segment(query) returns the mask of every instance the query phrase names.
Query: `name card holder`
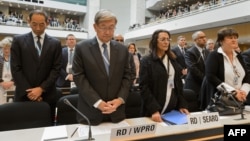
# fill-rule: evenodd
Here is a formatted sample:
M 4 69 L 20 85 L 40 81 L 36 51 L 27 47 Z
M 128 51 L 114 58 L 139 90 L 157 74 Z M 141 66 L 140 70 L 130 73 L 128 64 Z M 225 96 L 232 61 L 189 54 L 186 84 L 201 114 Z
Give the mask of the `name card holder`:
M 111 129 L 111 135 L 110 139 L 113 141 L 118 140 L 116 141 L 123 139 L 123 140 L 127 138 L 133 138 L 140 136 L 151 135 L 155 134 L 156 130 L 156 123 L 152 123 L 154 124 L 148 124 L 132 126 L 116 128 Z
M 216 127 L 220 125 L 222 125 L 220 121 L 220 117 L 218 113 L 218 112 L 205 113 L 201 112 L 202 113 L 195 114 L 191 114 L 187 116 L 188 120 L 188 123 L 189 129 L 202 129 L 212 127 Z

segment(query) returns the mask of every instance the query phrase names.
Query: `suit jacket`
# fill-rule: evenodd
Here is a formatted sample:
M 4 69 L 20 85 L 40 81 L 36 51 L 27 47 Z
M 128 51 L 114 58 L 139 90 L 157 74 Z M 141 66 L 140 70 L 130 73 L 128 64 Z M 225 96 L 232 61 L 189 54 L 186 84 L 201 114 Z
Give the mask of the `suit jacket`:
M 65 79 L 68 74 L 66 70 L 66 69 L 68 62 L 68 47 L 63 47 L 62 50 L 62 68 L 61 68 L 59 76 L 56 82 L 56 86 L 59 87 L 70 87 L 70 82 L 72 81 L 66 80 Z
M 55 83 L 59 73 L 61 66 L 61 45 L 60 41 L 56 39 L 45 34 L 45 36 L 41 54 L 41 56 L 38 55 L 38 51 L 35 47 L 34 40 L 31 32 L 26 34 L 20 35 L 14 37 L 11 49 L 11 69 L 14 81 L 16 86 L 15 97 L 15 101 L 28 101 L 26 89 L 37 87 L 40 86 L 44 91 L 42 95 L 43 100 L 49 103 L 55 103 L 57 99 L 56 98 L 56 90 Z
M 190 89 L 196 92 L 197 96 L 201 95 L 200 94 L 200 89 L 203 79 L 205 75 L 205 62 L 202 57 L 200 51 L 197 49 L 198 48 L 194 46 L 190 48 L 186 51 L 185 57 L 185 61 L 188 69 L 188 73 L 186 77 L 184 88 L 186 89 Z M 208 56 L 209 52 L 208 50 L 205 50 L 205 55 Z
M 140 68 L 140 80 L 141 94 L 143 101 L 143 114 L 146 116 L 150 116 L 154 113 L 158 111 L 161 112 L 165 104 L 166 100 L 166 92 L 168 91 L 167 87 L 168 81 L 168 74 L 165 67 L 161 59 L 154 57 L 151 53 L 150 55 L 143 57 L 141 61 Z M 172 90 L 172 94 L 170 98 L 168 106 L 165 111 L 165 113 L 175 109 L 179 110 L 181 108 L 188 108 L 188 105 L 186 101 L 183 96 L 183 84 L 181 80 L 181 76 L 180 71 L 177 71 L 178 63 L 174 60 L 170 59 L 170 61 L 175 70 L 174 83 L 174 89 Z
M 248 73 L 250 73 L 250 49 L 247 50 L 241 53 L 242 56 L 247 68 Z
M 96 37 L 95 38 L 79 42 L 76 46 L 73 62 L 73 69 L 72 67 L 74 81 L 78 89 L 79 93 L 78 108 L 82 113 L 88 117 L 92 125 L 96 125 L 102 122 L 103 116 L 104 116 L 101 111 L 93 106 L 99 99 L 106 101 L 112 100 L 119 97 L 123 98 L 124 101 L 126 101 L 129 92 L 130 84 L 130 72 L 128 59 L 129 55 L 127 48 L 123 45 L 115 41 L 110 41 L 110 62 L 109 77 L 106 72 L 105 67 L 103 60 Z M 108 115 L 113 122 L 119 122 L 125 118 L 125 107 L 123 103 L 122 105 L 118 107 L 116 111 Z M 78 113 L 77 118 L 78 122 L 86 124 L 86 120 L 80 115 Z
M 184 55 L 182 53 L 178 46 L 177 46 L 173 48 L 172 49 L 172 50 L 175 54 L 177 56 L 176 60 L 178 63 L 181 70 L 187 68 L 185 61 Z M 187 50 L 185 47 L 184 49 L 185 53 Z

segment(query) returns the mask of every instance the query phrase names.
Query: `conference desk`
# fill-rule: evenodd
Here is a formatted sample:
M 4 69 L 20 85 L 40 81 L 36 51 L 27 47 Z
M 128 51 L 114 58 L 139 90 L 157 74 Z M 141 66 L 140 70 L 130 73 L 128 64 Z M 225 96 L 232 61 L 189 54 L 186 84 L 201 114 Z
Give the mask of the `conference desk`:
M 190 129 L 187 124 L 181 125 L 169 125 L 162 123 L 156 123 L 156 131 L 154 134 L 136 136 L 128 137 L 118 140 L 149 140 L 160 141 L 164 140 L 173 141 L 179 141 L 188 140 L 192 141 L 209 140 L 223 140 L 223 129 L 224 125 L 229 125 L 250 124 L 250 113 L 246 111 L 245 115 L 245 119 L 239 120 L 241 116 L 239 115 L 230 116 L 226 116 L 220 117 L 220 123 L 212 127 L 202 127 L 194 129 Z M 36 128 L 16 130 L 6 131 L 0 132 L 0 140 L 3 141 L 40 141 L 43 135 L 44 129 L 47 127 L 42 127 L 40 128 Z M 97 128 L 101 129 L 105 129 L 114 126 L 114 128 L 117 124 L 108 123 L 108 127 L 104 124 L 96 126 L 92 126 L 92 137 L 97 141 L 110 141 L 111 139 L 110 132 L 111 128 L 109 132 L 103 131 L 103 133 L 97 132 L 96 131 Z M 79 137 L 78 131 L 71 137 L 72 134 L 77 127 L 86 126 L 79 124 L 73 124 L 71 125 L 66 125 L 67 134 L 68 138 L 66 139 L 61 139 L 57 141 L 71 141 L 83 139 L 87 139 L 87 136 L 83 136 Z M 143 124 L 148 124 L 155 123 L 147 117 L 138 118 L 126 119 L 122 122 L 125 122 L 132 126 Z

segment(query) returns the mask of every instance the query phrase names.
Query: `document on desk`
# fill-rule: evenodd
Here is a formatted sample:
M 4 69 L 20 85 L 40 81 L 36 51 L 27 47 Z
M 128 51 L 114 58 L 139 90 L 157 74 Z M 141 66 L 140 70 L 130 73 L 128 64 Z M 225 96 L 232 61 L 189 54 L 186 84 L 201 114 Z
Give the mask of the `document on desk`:
M 162 119 L 166 122 L 168 123 L 166 124 L 176 125 L 187 124 L 188 120 L 187 119 L 187 115 L 180 112 L 176 110 L 173 110 L 169 112 L 162 115 Z
M 64 139 L 68 138 L 67 134 L 67 130 L 65 125 L 61 126 L 56 126 L 48 127 L 44 128 L 43 136 L 42 137 L 41 141 L 51 141 L 60 139 Z
M 131 126 L 125 121 L 125 120 L 118 123 L 109 123 L 111 122 L 105 123 L 101 123 L 100 125 L 96 126 L 91 126 L 92 134 L 93 135 L 108 134 L 112 133 L 111 132 L 111 129 L 115 128 L 124 127 Z M 78 132 L 79 137 L 84 137 L 88 136 L 89 130 L 89 126 L 87 125 L 81 125 L 80 127 L 79 125 Z

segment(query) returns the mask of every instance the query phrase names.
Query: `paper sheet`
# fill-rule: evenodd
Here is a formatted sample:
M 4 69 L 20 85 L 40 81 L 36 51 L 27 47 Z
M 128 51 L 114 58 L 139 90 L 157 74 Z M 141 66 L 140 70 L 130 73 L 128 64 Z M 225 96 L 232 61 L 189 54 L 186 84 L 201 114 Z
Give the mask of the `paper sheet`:
M 44 128 L 43 136 L 42 137 L 41 141 L 50 141 L 58 139 L 64 139 L 68 138 L 67 134 L 67 130 L 65 125 L 61 126 L 56 126 L 48 127 Z

